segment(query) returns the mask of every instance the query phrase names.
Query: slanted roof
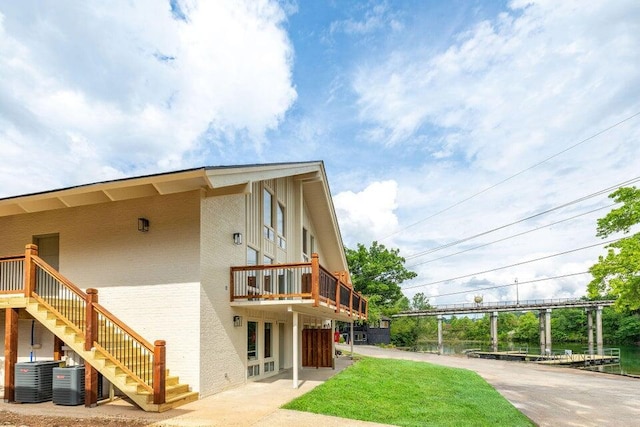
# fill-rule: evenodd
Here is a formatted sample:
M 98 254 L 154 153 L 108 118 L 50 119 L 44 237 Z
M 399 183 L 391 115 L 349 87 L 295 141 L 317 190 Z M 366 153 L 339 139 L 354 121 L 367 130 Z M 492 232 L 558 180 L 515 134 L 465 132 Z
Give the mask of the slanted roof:
M 61 209 L 161 195 L 165 195 L 203 189 L 211 196 L 226 194 L 250 193 L 252 182 L 291 176 L 304 183 L 305 201 L 309 207 L 317 232 L 330 246 L 338 249 L 323 256 L 333 258 L 327 260 L 327 265 L 338 266 L 344 270 L 348 270 L 341 237 L 324 167 L 322 160 L 308 162 L 259 164 L 227 166 L 211 166 L 93 183 L 29 194 L 0 198 L 0 217 Z

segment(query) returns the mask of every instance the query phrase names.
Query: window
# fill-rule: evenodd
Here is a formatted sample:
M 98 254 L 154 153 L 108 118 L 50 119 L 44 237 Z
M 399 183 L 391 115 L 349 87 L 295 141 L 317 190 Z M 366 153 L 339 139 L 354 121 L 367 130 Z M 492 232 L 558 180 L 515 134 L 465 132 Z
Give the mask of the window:
M 313 235 L 310 235 L 310 251 L 312 255 L 315 251 L 315 239 Z
M 281 203 L 277 203 L 277 223 L 278 243 L 279 247 L 286 250 L 285 227 L 285 208 Z
M 274 361 L 269 361 L 271 362 L 266 362 L 264 365 L 264 372 L 271 372 L 275 370 L 275 366 Z
M 248 366 L 248 377 L 260 376 L 260 366 L 258 365 Z
M 308 242 L 308 232 L 306 228 L 303 228 L 302 233 L 302 241 L 303 257 L 307 262 L 309 258 L 308 245 L 307 240 Z
M 247 354 L 248 356 L 248 360 L 256 360 L 258 357 L 257 345 L 257 341 L 258 323 L 254 321 L 248 321 L 247 324 L 247 345 L 248 350 Z
M 264 233 L 264 237 L 270 240 L 274 240 L 275 236 L 273 218 L 273 196 L 268 190 L 264 189 L 263 192 L 263 213 Z
M 273 324 L 270 322 L 265 322 L 264 327 L 264 358 L 268 358 L 272 357 L 272 329 Z
M 247 247 L 247 265 L 257 265 L 258 263 L 258 251 L 250 247 Z

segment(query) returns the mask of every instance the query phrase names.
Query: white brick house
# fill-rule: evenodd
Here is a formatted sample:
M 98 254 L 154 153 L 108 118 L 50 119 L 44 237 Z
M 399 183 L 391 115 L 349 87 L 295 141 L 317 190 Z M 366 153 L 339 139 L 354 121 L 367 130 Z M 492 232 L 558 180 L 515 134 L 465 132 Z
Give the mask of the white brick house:
M 322 161 L 294 163 L 201 168 L 90 184 L 0 200 L 0 303 L 5 305 L 5 332 L 17 318 L 17 342 L 12 349 L 17 361 L 54 358 L 57 342 L 66 338 L 52 325 L 39 321 L 38 312 L 55 305 L 39 299 L 45 291 L 28 272 L 29 248 L 23 261 L 14 256 L 24 254 L 26 245 L 35 244 L 39 249 L 39 258 L 50 266 L 37 265 L 61 287 L 67 280 L 82 290 L 97 289 L 100 305 L 145 339 L 166 341 L 166 367 L 202 397 L 293 367 L 295 378 L 302 365 L 330 366 L 326 339 L 335 320 L 366 319 L 367 301 L 350 288 L 346 258 Z M 87 335 L 92 328 L 79 323 L 75 330 L 87 343 L 85 352 L 78 350 L 87 363 L 100 343 Z M 10 360 L 4 359 L 4 380 L 12 382 Z M 24 290 L 15 282 L 33 280 L 35 292 Z M 65 322 L 73 328 L 68 320 L 58 319 L 58 327 Z M 88 297 L 83 293 L 79 298 L 84 305 Z M 5 352 L 12 344 L 5 338 Z

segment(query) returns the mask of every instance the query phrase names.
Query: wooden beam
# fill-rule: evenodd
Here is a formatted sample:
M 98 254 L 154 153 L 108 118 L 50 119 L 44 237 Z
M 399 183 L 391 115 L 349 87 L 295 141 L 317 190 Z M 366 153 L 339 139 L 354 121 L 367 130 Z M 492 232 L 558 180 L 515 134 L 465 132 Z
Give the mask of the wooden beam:
M 18 319 L 19 309 L 15 308 L 7 308 L 5 311 L 5 349 L 4 400 L 6 402 L 15 402 L 15 365 L 17 361 L 18 345 Z

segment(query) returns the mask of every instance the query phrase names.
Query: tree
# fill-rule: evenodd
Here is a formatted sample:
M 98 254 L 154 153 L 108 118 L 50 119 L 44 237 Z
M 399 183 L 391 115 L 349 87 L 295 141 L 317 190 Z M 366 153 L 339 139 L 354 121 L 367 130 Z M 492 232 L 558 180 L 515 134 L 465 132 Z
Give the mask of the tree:
M 420 292 L 421 293 L 417 293 L 412 297 L 411 306 L 411 310 L 426 310 L 430 308 L 431 308 L 431 306 L 429 302 L 429 299 L 424 293 Z
M 599 257 L 598 262 L 589 269 L 594 279 L 588 284 L 588 293 L 591 298 L 597 298 L 607 294 L 616 298 L 616 309 L 623 311 L 640 311 L 640 232 L 623 238 L 606 246 L 608 250 L 607 255 Z M 612 234 L 620 232 L 626 235 L 630 233 L 631 228 L 640 222 L 640 190 L 635 187 L 622 187 L 608 196 L 623 205 L 609 212 L 605 217 L 598 219 L 597 236 L 605 239 Z
M 400 287 L 401 282 L 417 277 L 416 273 L 405 268 L 405 259 L 399 255 L 399 249 L 388 249 L 374 241 L 369 249 L 359 243 L 356 250 L 346 249 L 346 255 L 351 275 L 352 282 L 355 290 L 368 297 L 377 296 L 375 303 L 383 309 L 390 309 L 404 296 Z

